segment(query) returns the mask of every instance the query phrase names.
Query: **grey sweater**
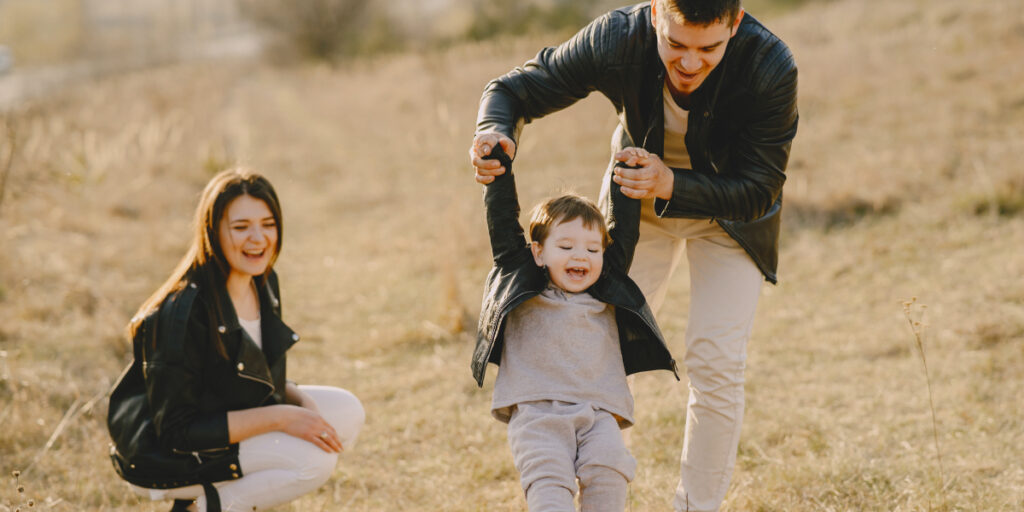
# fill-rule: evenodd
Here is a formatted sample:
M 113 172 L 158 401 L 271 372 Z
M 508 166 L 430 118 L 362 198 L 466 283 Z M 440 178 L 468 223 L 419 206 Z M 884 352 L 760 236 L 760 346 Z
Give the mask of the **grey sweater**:
M 508 423 L 514 404 L 531 401 L 554 400 L 575 403 L 587 403 L 618 416 L 621 429 L 633 425 L 633 399 L 626 380 L 613 306 L 599 301 L 587 293 L 569 293 L 550 285 L 546 290 L 515 308 L 507 317 L 504 336 L 505 342 L 493 394 L 492 415 L 499 420 Z

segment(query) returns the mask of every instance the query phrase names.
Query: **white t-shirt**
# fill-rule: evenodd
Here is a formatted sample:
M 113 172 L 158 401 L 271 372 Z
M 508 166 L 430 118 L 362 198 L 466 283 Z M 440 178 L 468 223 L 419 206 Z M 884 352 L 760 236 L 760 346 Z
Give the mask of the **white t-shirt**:
M 246 320 L 239 317 L 238 319 L 240 324 L 257 346 L 262 347 L 261 319 L 257 318 L 254 320 Z
M 679 106 L 674 100 L 666 83 L 663 88 L 664 110 L 664 161 L 669 167 L 690 169 L 692 164 L 685 143 L 689 111 Z

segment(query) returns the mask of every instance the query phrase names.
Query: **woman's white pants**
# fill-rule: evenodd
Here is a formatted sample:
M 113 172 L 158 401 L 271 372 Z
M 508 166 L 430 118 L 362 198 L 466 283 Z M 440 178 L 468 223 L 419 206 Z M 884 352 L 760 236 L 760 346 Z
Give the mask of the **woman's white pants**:
M 244 476 L 236 480 L 215 483 L 223 511 L 247 511 L 260 510 L 288 502 L 317 489 L 327 481 L 337 463 L 338 454 L 326 452 L 308 441 L 280 432 L 275 431 L 252 437 L 239 443 L 239 462 Z M 298 387 L 313 399 L 324 418 L 333 426 L 346 450 L 353 447 L 365 420 L 365 413 L 361 402 L 349 391 L 337 387 L 303 385 Z M 206 511 L 206 502 L 202 486 L 196 485 L 171 489 L 150 489 L 132 485 L 135 492 L 154 500 L 195 500 L 199 511 Z

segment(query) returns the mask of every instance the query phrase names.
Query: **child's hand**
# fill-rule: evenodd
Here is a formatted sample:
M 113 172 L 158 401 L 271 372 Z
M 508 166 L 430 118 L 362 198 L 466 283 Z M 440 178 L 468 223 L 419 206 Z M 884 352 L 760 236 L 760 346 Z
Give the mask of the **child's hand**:
M 626 167 L 637 168 L 647 163 L 651 155 L 648 151 L 642 148 L 634 147 L 626 147 L 615 155 L 615 159 L 624 163 Z
M 671 169 L 666 166 L 657 155 L 652 154 L 642 148 L 628 147 L 617 153 L 614 158 L 626 166 L 618 165 L 614 168 L 613 180 L 622 187 L 622 193 L 628 197 L 636 199 L 659 198 L 667 200 L 671 199 L 674 182 L 674 176 Z
M 500 144 L 510 159 L 514 158 L 516 149 L 515 143 L 507 137 L 501 134 L 493 132 L 484 132 L 475 136 L 469 152 L 471 162 L 475 170 L 475 178 L 478 183 L 486 185 L 492 182 L 495 177 L 504 173 L 505 169 L 497 159 L 484 159 L 490 154 L 492 149 Z

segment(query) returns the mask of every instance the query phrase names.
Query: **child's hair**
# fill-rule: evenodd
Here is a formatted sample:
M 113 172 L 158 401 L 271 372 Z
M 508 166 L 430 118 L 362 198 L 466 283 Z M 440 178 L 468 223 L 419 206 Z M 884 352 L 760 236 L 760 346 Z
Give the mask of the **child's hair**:
M 602 247 L 606 248 L 612 242 L 602 214 L 598 208 L 593 202 L 586 198 L 575 194 L 571 193 L 549 199 L 536 205 L 532 211 L 529 229 L 530 239 L 543 245 L 552 228 L 559 224 L 581 218 L 585 228 L 598 230 L 602 236 Z

